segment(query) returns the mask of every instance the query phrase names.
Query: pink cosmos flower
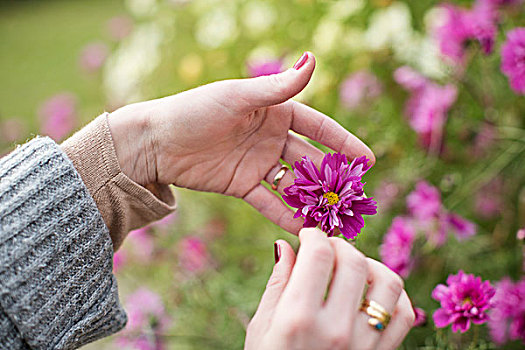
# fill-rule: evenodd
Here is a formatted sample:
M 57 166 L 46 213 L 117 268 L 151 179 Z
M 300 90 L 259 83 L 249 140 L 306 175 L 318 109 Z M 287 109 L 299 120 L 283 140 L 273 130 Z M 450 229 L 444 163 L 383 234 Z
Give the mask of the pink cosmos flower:
M 446 213 L 446 219 L 448 228 L 455 234 L 458 240 L 462 240 L 467 239 L 476 234 L 476 225 L 469 221 L 456 214 L 452 213 Z
M 270 60 L 261 60 L 255 61 L 248 63 L 247 67 L 249 72 L 250 77 L 254 77 L 263 76 L 280 73 L 283 68 L 283 64 L 282 60 L 278 59 L 274 59 Z
M 525 279 L 523 278 L 519 281 L 514 283 L 509 278 L 505 278 L 496 284 L 496 293 L 493 299 L 493 310 L 491 311 L 488 324 L 492 340 L 498 344 L 502 344 L 510 340 L 520 340 L 525 344 Z
M 133 22 L 130 17 L 124 16 L 117 16 L 110 19 L 107 23 L 107 31 L 110 37 L 115 41 L 119 41 L 123 39 L 128 36 L 131 32 L 133 28 Z
M 61 93 L 50 98 L 42 104 L 39 110 L 39 115 L 41 123 L 41 133 L 51 137 L 56 141 L 60 141 L 72 131 L 75 125 L 76 113 L 76 99 L 74 95 L 70 93 Z
M 207 268 L 209 261 L 208 251 L 205 242 L 197 236 L 187 236 L 182 239 L 179 243 L 179 262 L 182 268 L 191 273 L 197 274 L 203 271 Z
M 414 307 L 413 309 L 416 317 L 415 318 L 415 319 L 413 327 L 421 327 L 426 325 L 427 321 L 427 317 L 426 312 L 422 309 L 418 307 Z
M 474 198 L 475 200 L 475 210 L 477 214 L 484 218 L 490 219 L 500 214 L 504 205 L 502 196 L 503 190 L 503 179 L 500 177 L 498 177 L 493 179 L 488 183 L 480 188 L 477 192 Z
M 140 262 L 144 263 L 148 263 L 152 260 L 155 247 L 153 238 L 150 232 L 150 227 L 145 227 L 129 232 L 127 240 L 133 247 L 133 256 L 137 258 Z
M 121 249 L 121 250 L 118 251 L 114 253 L 113 260 L 113 273 L 116 273 L 125 265 L 127 258 L 125 251 Z
M 404 66 L 397 69 L 394 73 L 394 79 L 412 94 L 406 104 L 405 112 L 409 119 L 410 125 L 419 136 L 420 140 L 425 147 L 440 146 L 442 138 L 443 130 L 447 117 L 448 111 L 457 99 L 457 90 L 455 86 L 450 85 L 443 86 L 436 84 L 409 67 Z
M 326 154 L 319 170 L 307 156 L 303 157 L 300 163 L 296 161 L 294 171 L 296 177 L 294 184 L 284 189 L 283 198 L 288 205 L 298 209 L 295 214 L 295 218 L 301 217 L 305 218 L 304 227 L 314 227 L 318 226 L 330 236 L 336 234 L 336 227 L 347 238 L 354 239 L 364 226 L 364 220 L 362 215 L 374 215 L 377 211 L 376 202 L 365 196 L 363 189 L 364 185 L 361 181 L 362 176 L 369 170 L 368 159 L 364 156 L 355 159 L 349 164 L 347 158 L 344 154 L 337 153 L 333 154 Z
M 176 221 L 177 219 L 177 213 L 172 213 L 157 221 L 151 224 L 151 228 L 152 227 L 159 230 L 163 232 L 167 232 L 173 225 Z
M 440 214 L 442 210 L 441 196 L 439 190 L 425 181 L 419 181 L 416 185 L 415 189 L 407 196 L 407 207 L 410 214 L 414 216 L 418 220 L 425 221 L 437 218 Z
M 407 278 L 413 268 L 414 262 L 412 256 L 412 249 L 414 241 L 416 237 L 416 231 L 412 223 L 409 219 L 401 217 L 397 217 L 393 219 L 392 224 L 384 237 L 382 245 L 380 247 L 380 255 L 382 262 L 392 270 L 401 276 Z
M 516 238 L 519 240 L 525 240 L 525 227 L 517 231 Z
M 497 31 L 497 22 L 498 16 L 496 7 L 487 1 L 478 1 L 472 9 L 468 9 L 451 5 L 447 5 L 443 6 L 446 13 L 446 19 L 442 26 L 437 28 L 435 34 L 440 46 L 440 49 L 443 55 L 447 56 L 457 63 L 462 63 L 464 59 L 465 51 L 468 41 L 477 40 L 481 46 L 483 53 L 488 54 L 492 52 Z
M 502 58 L 501 69 L 510 81 L 511 88 L 518 94 L 525 95 L 525 27 L 520 27 L 512 30 L 507 33 L 507 38 L 502 47 Z
M 433 317 L 436 327 L 443 328 L 452 323 L 452 331 L 464 333 L 470 328 L 471 322 L 475 324 L 482 324 L 488 321 L 488 316 L 487 312 L 491 307 L 491 300 L 495 294 L 495 290 L 488 281 L 482 281 L 480 277 L 476 277 L 471 274 L 466 274 L 460 270 L 457 275 L 450 275 L 447 279 L 447 285 L 440 284 L 436 286 L 432 293 L 432 298 L 440 302 L 441 307 L 433 313 Z
M 399 197 L 400 189 L 398 184 L 394 182 L 388 181 L 384 181 L 375 189 L 374 194 L 378 204 L 378 210 L 384 212 L 388 210 L 395 202 Z
M 486 156 L 489 151 L 496 143 L 498 135 L 497 134 L 497 130 L 495 126 L 491 124 L 487 123 L 483 123 L 480 128 L 480 129 L 475 138 L 472 149 L 472 156 L 480 158 Z
M 80 67 L 85 71 L 89 73 L 93 73 L 98 71 L 103 65 L 107 58 L 109 54 L 109 49 L 106 44 L 99 42 L 91 43 L 85 46 L 82 50 L 79 60 Z
M 348 76 L 342 83 L 340 87 L 340 98 L 344 106 L 350 109 L 354 109 L 366 101 L 370 101 L 380 95 L 382 91 L 382 85 L 378 78 L 370 72 L 364 71 L 358 71 Z
M 141 288 L 127 298 L 125 306 L 128 316 L 128 322 L 124 330 L 116 341 L 120 346 L 131 347 L 141 350 L 159 350 L 164 348 L 161 335 L 169 326 L 171 321 L 166 312 L 160 296 L 154 292 L 146 288 Z

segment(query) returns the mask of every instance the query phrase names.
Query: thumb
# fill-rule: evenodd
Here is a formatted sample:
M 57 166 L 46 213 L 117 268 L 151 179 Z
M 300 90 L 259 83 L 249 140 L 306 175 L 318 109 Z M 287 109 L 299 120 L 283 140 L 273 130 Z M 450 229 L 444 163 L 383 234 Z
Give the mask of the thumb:
M 279 104 L 293 97 L 303 90 L 309 82 L 315 67 L 315 58 L 311 52 L 306 52 L 298 59 L 293 68 L 290 68 L 283 72 L 266 76 L 262 76 L 254 78 L 237 80 L 239 93 L 242 100 L 246 101 L 249 109 L 253 110 L 259 108 Z
M 280 256 L 274 267 L 273 271 L 269 279 L 264 293 L 254 318 L 257 317 L 258 321 L 262 322 L 269 321 L 274 311 L 287 284 L 293 269 L 295 262 L 296 255 L 292 247 L 285 240 L 279 240 L 275 242 L 276 260 L 278 255 Z

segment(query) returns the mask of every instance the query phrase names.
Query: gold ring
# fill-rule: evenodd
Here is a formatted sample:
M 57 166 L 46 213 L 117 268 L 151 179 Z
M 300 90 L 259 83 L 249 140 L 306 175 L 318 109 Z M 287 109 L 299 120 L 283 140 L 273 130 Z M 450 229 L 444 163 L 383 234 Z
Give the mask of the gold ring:
M 386 309 L 376 302 L 364 299 L 361 306 L 360 310 L 365 312 L 370 318 L 368 320 L 368 324 L 378 331 L 384 330 L 390 321 L 391 316 L 386 310 Z
M 280 169 L 274 177 L 274 178 L 271 185 L 272 190 L 277 190 L 277 188 L 280 182 L 284 176 L 285 174 L 289 169 L 286 165 L 282 165 Z

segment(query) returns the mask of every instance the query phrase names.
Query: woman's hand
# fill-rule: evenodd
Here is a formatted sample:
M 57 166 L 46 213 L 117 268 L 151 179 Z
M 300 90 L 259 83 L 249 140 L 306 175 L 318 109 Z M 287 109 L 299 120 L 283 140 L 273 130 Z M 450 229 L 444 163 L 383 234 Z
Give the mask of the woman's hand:
M 169 184 L 201 191 L 215 192 L 244 199 L 268 218 L 290 232 L 297 233 L 302 226 L 302 219 L 293 219 L 293 214 L 278 197 L 261 185 L 261 180 L 271 182 L 280 167 L 279 158 L 292 164 L 306 154 L 318 164 L 323 156 L 322 152 L 289 131 L 304 135 L 352 158 L 365 155 L 374 162 L 374 155 L 366 145 L 329 117 L 302 104 L 288 99 L 299 93 L 307 84 L 314 70 L 315 60 L 312 54 L 306 52 L 294 67 L 278 74 L 250 79 L 220 81 L 169 97 L 126 106 L 112 113 L 109 119 L 118 159 L 123 172 L 136 182 L 144 186 L 154 183 Z M 288 171 L 278 189 L 282 194 L 282 189 L 293 182 L 293 175 Z
M 299 236 L 301 244 L 297 258 L 291 247 L 284 241 L 277 241 L 280 257 L 269 280 L 257 311 L 248 327 L 245 345 L 245 350 L 302 349 L 329 350 L 344 349 L 395 349 L 402 341 L 413 325 L 415 317 L 411 303 L 403 287 L 403 280 L 384 265 L 365 256 L 341 238 L 328 237 L 317 229 L 301 229 Z M 392 316 L 391 320 L 384 331 L 379 331 L 371 327 L 367 322 L 369 317 L 360 307 L 366 283 L 368 286 L 366 299 L 375 301 L 384 307 Z

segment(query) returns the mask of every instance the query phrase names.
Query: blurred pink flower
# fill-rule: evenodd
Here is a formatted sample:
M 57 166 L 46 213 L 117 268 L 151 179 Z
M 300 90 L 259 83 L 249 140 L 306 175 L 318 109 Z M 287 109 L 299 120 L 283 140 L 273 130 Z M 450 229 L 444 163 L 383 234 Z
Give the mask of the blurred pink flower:
M 150 226 L 160 230 L 163 231 L 167 231 L 175 222 L 177 218 L 177 214 L 176 212 L 166 216 L 160 220 L 157 221 L 151 224 Z
M 525 240 L 525 227 L 523 228 L 518 230 L 516 236 L 517 239 L 520 240 Z
M 116 273 L 123 267 L 127 260 L 127 257 L 125 251 L 121 249 L 121 250 L 118 251 L 114 253 L 113 260 L 113 272 Z
M 75 125 L 76 117 L 76 99 L 74 95 L 70 93 L 60 93 L 50 98 L 42 104 L 39 110 L 39 114 L 41 125 L 41 133 L 51 137 L 56 141 L 60 141 L 72 131 Z
M 398 199 L 400 191 L 399 185 L 393 182 L 386 180 L 381 182 L 374 192 L 374 196 L 376 200 L 378 208 L 378 211 L 387 211 L 394 203 Z
M 141 350 L 159 350 L 164 348 L 161 335 L 169 326 L 171 321 L 166 312 L 160 296 L 154 292 L 146 288 L 141 288 L 128 297 L 126 301 L 125 306 L 128 316 L 128 321 L 125 328 L 115 342 L 121 347 L 130 347 Z
M 442 210 L 441 196 L 439 190 L 425 181 L 419 181 L 416 185 L 415 189 L 407 196 L 407 207 L 410 214 L 414 216 L 417 220 L 426 221 L 438 218 Z
M 393 219 L 392 224 L 383 239 L 383 243 L 380 247 L 380 254 L 382 262 L 393 271 L 406 278 L 410 273 L 414 263 L 412 256 L 412 248 L 416 235 L 416 231 L 412 223 L 409 219 L 401 217 L 397 217 Z
M 436 28 L 435 35 L 439 43 L 441 52 L 457 63 L 462 63 L 464 59 L 465 50 L 470 40 L 477 40 L 481 46 L 483 53 L 488 54 L 492 52 L 497 31 L 497 22 L 498 16 L 496 7 L 488 1 L 477 1 L 471 9 L 464 8 L 448 4 L 443 6 L 446 13 L 446 19 L 442 26 Z
M 247 64 L 248 69 L 250 77 L 264 76 L 279 73 L 283 70 L 283 63 L 281 59 L 270 59 L 268 60 L 256 60 Z
M 208 267 L 209 263 L 209 257 L 207 247 L 204 241 L 200 238 L 196 236 L 185 236 L 179 243 L 179 262 L 181 267 L 188 272 L 197 274 L 203 271 Z
M 145 227 L 129 232 L 127 239 L 133 246 L 133 256 L 137 258 L 140 262 L 147 263 L 152 260 L 155 247 L 154 246 L 154 240 L 150 232 L 150 227 Z
M 422 309 L 418 307 L 414 307 L 415 319 L 413 327 L 421 327 L 426 325 L 427 321 L 427 317 L 426 312 Z
M 95 42 L 86 45 L 82 50 L 79 60 L 80 67 L 85 71 L 89 73 L 93 73 L 98 71 L 103 65 L 107 58 L 109 54 L 109 49 L 106 44 L 99 42 Z
M 479 158 L 485 156 L 490 149 L 495 145 L 497 138 L 497 131 L 494 125 L 484 122 L 480 127 L 480 129 L 475 138 L 472 149 L 472 155 Z
M 475 209 L 477 214 L 484 218 L 490 219 L 500 214 L 502 210 L 503 206 L 503 200 L 502 196 L 503 190 L 503 181 L 501 177 L 498 177 L 493 179 L 488 183 L 482 187 L 478 190 L 475 196 Z
M 466 332 L 471 326 L 471 322 L 475 324 L 482 324 L 488 321 L 488 316 L 487 312 L 491 307 L 491 300 L 495 294 L 495 290 L 488 281 L 482 281 L 480 277 L 477 277 L 471 274 L 466 274 L 461 270 L 455 275 L 450 275 L 447 279 L 447 285 L 440 284 L 436 286 L 432 293 L 432 298 L 440 302 L 441 307 L 433 313 L 433 319 L 437 328 L 443 328 L 452 323 L 452 332 L 457 332 L 458 330 L 462 333 Z
M 510 340 L 520 340 L 525 344 L 525 279 L 522 278 L 520 281 L 514 283 L 507 276 L 495 285 L 496 293 L 493 299 L 493 310 L 491 311 L 488 324 L 492 340 L 500 345 Z
M 111 39 L 115 41 L 119 41 L 123 39 L 128 36 L 131 32 L 133 28 L 133 22 L 131 18 L 127 16 L 121 15 L 123 16 L 116 16 L 108 20 L 107 25 L 107 31 Z
M 457 88 L 451 84 L 444 86 L 439 85 L 429 80 L 411 68 L 405 66 L 397 69 L 394 73 L 394 79 L 402 86 L 412 93 L 406 104 L 406 111 L 411 127 L 415 130 L 424 146 L 429 147 L 435 144 L 440 146 L 442 138 L 443 130 L 447 117 L 448 111 L 457 99 Z
M 11 118 L 1 121 L 0 122 L 0 136 L 1 142 L 10 143 L 14 142 L 19 141 L 23 138 L 26 133 L 26 125 L 22 122 L 22 118 Z
M 448 229 L 452 231 L 460 241 L 471 237 L 476 234 L 476 225 L 469 221 L 456 214 L 452 213 L 446 213 L 446 220 L 448 225 Z
M 340 98 L 343 105 L 349 109 L 353 109 L 365 102 L 373 99 L 380 95 L 382 91 L 382 85 L 378 78 L 370 72 L 364 71 L 357 71 L 345 78 L 340 87 Z
M 501 69 L 505 75 L 509 78 L 511 87 L 517 94 L 525 95 L 525 27 L 520 27 L 512 30 L 507 33 L 507 38 L 502 47 L 502 58 Z

